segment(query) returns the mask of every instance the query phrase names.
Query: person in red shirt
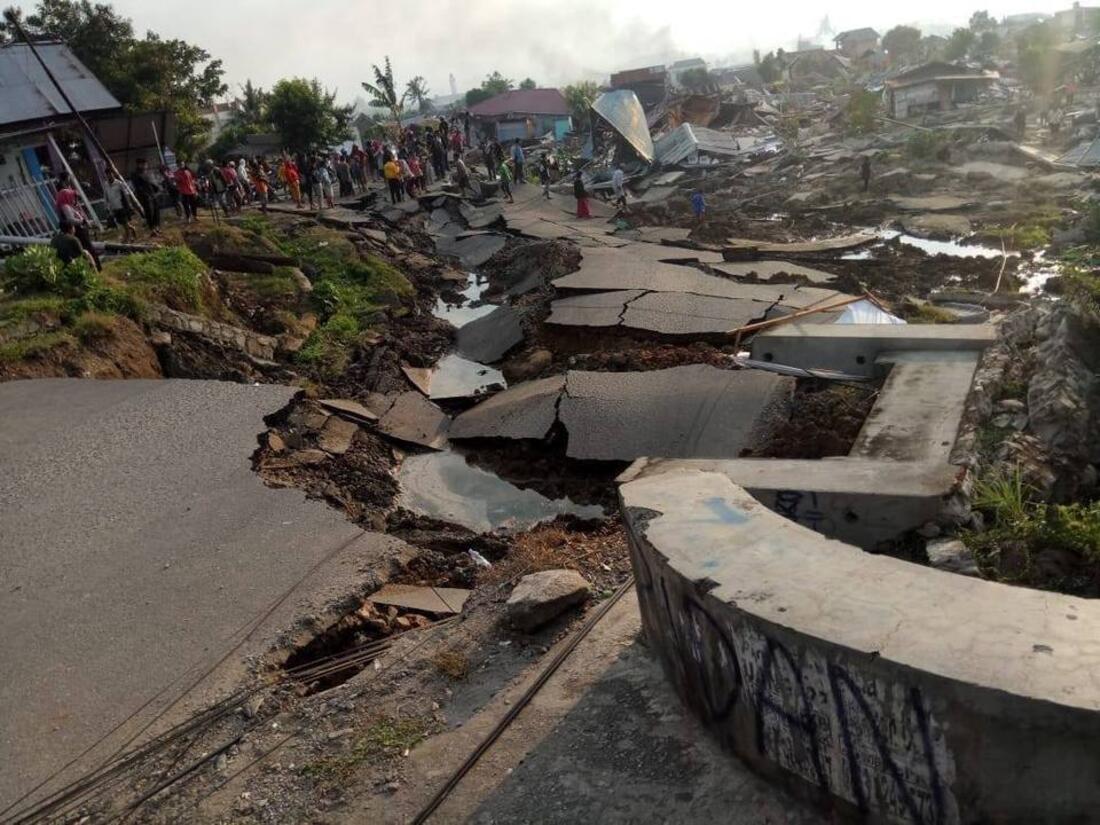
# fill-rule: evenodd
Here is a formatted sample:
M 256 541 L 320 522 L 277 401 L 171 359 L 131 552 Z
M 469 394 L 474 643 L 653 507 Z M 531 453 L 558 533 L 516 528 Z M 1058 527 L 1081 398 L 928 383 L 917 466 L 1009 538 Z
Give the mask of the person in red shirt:
M 231 159 L 226 159 L 221 170 L 227 186 L 228 201 L 235 211 L 240 211 L 243 204 L 243 200 L 237 171 Z
M 181 161 L 179 168 L 175 172 L 175 181 L 183 205 L 185 222 L 190 223 L 198 220 L 197 210 L 198 206 L 198 195 L 195 178 L 186 161 Z
M 295 202 L 297 210 L 303 208 L 300 182 L 301 178 L 296 162 L 291 158 L 284 156 L 283 163 L 283 177 L 286 183 L 291 196 Z
M 462 157 L 463 145 L 463 140 L 462 133 L 456 128 L 451 135 L 450 141 L 456 162 Z

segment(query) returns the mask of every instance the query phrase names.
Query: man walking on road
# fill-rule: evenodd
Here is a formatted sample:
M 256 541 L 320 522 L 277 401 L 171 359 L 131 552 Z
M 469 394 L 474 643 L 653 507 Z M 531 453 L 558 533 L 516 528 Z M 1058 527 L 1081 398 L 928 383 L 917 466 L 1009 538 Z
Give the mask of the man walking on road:
M 515 169 L 515 178 L 517 185 L 522 184 L 524 179 L 524 169 L 525 155 L 521 145 L 519 139 L 516 139 L 512 149 L 512 157 Z

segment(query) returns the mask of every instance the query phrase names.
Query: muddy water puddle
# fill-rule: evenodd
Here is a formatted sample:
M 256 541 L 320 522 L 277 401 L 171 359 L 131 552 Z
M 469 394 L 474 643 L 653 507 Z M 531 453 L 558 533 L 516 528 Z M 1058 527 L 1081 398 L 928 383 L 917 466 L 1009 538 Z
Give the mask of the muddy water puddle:
M 965 238 L 958 238 L 946 241 L 929 239 L 907 234 L 896 230 L 882 229 L 869 229 L 865 231 L 875 233 L 883 242 L 852 251 L 841 256 L 841 260 L 868 260 L 874 258 L 874 249 L 881 248 L 884 242 L 896 240 L 902 244 L 919 249 L 929 256 L 943 255 L 959 258 L 1001 259 L 1005 253 L 999 248 L 967 243 Z M 1014 257 L 1019 253 L 1009 253 L 1009 257 Z
M 461 454 L 453 451 L 409 456 L 400 467 L 398 479 L 401 489 L 397 504 L 419 514 L 451 522 L 478 532 L 487 532 L 500 529 L 521 530 L 563 514 L 571 514 L 581 518 L 600 519 L 607 514 L 599 505 L 581 505 L 568 498 L 551 499 L 532 489 L 522 489 L 492 473 L 469 464 Z
M 498 305 L 481 302 L 481 296 L 489 287 L 489 279 L 470 272 L 465 288 L 458 293 L 463 297 L 457 303 L 449 302 L 442 297 L 437 298 L 436 304 L 432 314 L 437 318 L 451 323 L 455 328 L 459 328 L 472 321 L 491 313 Z
M 1025 293 L 1033 295 L 1043 290 L 1049 280 L 1062 274 L 1062 266 L 1059 262 L 1046 259 L 1044 252 L 1038 252 L 1031 263 L 1022 266 L 1016 276 L 1023 281 L 1019 291 Z

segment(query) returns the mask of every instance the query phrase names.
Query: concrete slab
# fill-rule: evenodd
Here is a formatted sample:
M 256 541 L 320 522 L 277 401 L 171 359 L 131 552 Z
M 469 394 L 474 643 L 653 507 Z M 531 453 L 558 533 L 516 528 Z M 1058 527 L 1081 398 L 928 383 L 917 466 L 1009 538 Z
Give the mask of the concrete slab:
M 472 591 L 468 589 L 397 584 L 389 584 L 370 594 L 369 600 L 375 604 L 390 605 L 411 610 L 448 615 L 459 614 Z
M 997 333 L 993 325 L 847 325 L 825 324 L 784 324 L 756 335 L 751 344 L 752 359 L 812 369 L 817 368 L 868 376 L 874 375 L 882 368 L 875 363 L 879 355 L 887 351 L 982 351 L 996 341 Z
M 622 322 L 623 326 L 672 335 L 718 334 L 734 330 L 753 321 L 762 319 L 772 304 L 748 299 L 725 299 L 681 293 L 660 293 L 650 292 L 626 304 Z
M 447 432 L 451 419 L 419 392 L 409 391 L 394 398 L 392 404 L 380 417 L 377 425 L 379 431 L 393 438 L 437 450 L 444 449 L 447 441 Z
M 501 372 L 485 365 L 451 353 L 439 360 L 433 368 L 415 368 L 402 365 L 402 370 L 410 381 L 422 394 L 435 401 L 472 398 L 506 386 L 506 382 Z
M 361 530 L 324 502 L 307 500 L 300 491 L 268 488 L 251 469 L 250 457 L 265 426 L 263 419 L 291 400 L 295 388 L 205 381 L 105 381 L 57 379 L 0 383 L 0 532 L 2 536 L 0 634 L 2 732 L 0 736 L 0 807 L 4 807 L 136 712 L 135 722 L 73 768 L 82 773 L 98 763 L 183 691 L 190 682 L 240 643 L 244 644 L 227 662 L 231 678 L 208 681 L 182 704 L 188 706 L 245 674 L 241 656 L 262 653 L 319 591 L 335 585 L 342 598 L 362 580 L 359 569 L 403 543 Z M 303 584 L 266 623 L 262 617 L 299 583 Z M 333 563 L 309 579 L 311 569 L 333 553 Z
M 707 274 L 693 267 L 653 262 L 631 263 L 626 252 L 622 252 L 623 259 L 615 259 L 615 266 L 607 267 L 590 264 L 575 272 L 557 279 L 552 284 L 559 289 L 577 289 L 597 291 L 632 290 L 687 293 L 728 298 L 744 298 L 778 303 L 792 289 L 764 284 L 744 284 Z
M 572 458 L 628 461 L 643 456 L 682 457 L 734 457 L 754 441 L 763 411 L 794 383 L 773 373 L 745 370 L 722 370 L 704 365 L 692 365 L 646 372 L 610 373 L 572 371 L 567 374 L 565 393 L 561 400 L 559 415 L 569 434 L 567 453 Z
M 824 802 L 833 797 L 836 818 L 858 805 L 867 819 L 886 822 L 1056 822 L 1086 820 L 1100 803 L 1100 788 L 1088 778 L 1100 771 L 1100 685 L 1080 675 L 1100 668 L 1100 604 L 1092 600 L 1010 586 L 944 572 L 833 542 L 762 507 L 746 491 L 720 472 L 688 471 L 638 478 L 619 489 L 633 556 L 645 637 L 683 698 L 727 747 L 779 780 Z
M 667 241 L 686 241 L 689 237 L 692 229 L 685 227 L 655 226 L 644 226 L 636 228 L 633 232 L 638 239 L 645 242 L 658 244 Z
M 874 405 L 849 453 L 851 457 L 888 459 L 898 461 L 936 461 L 946 464 L 957 436 L 958 428 L 981 353 L 977 351 L 920 352 L 887 352 L 877 358 L 879 364 L 888 366 L 890 372 Z
M 440 254 L 456 257 L 463 267 L 473 269 L 482 265 L 505 246 L 506 240 L 505 236 L 493 234 L 480 234 L 458 239 L 439 237 L 436 241 L 436 249 Z
M 920 212 L 940 212 L 955 211 L 976 205 L 975 201 L 948 195 L 935 195 L 915 197 L 893 195 L 888 198 L 896 207 L 905 211 Z
M 746 252 L 764 255 L 772 254 L 783 255 L 816 254 L 853 249 L 876 241 L 878 237 L 874 232 L 858 232 L 851 234 L 807 241 L 776 243 L 739 238 L 730 238 L 724 247 L 735 252 Z
M 453 439 L 487 438 L 540 439 L 546 436 L 556 419 L 558 402 L 565 385 L 565 376 L 556 376 L 521 384 L 496 395 L 456 417 L 448 434 Z
M 376 421 L 378 416 L 362 404 L 351 399 L 320 399 L 318 403 L 323 407 L 337 414 L 356 421 L 367 423 Z
M 545 323 L 570 326 L 611 327 L 620 325 L 626 304 L 644 294 L 643 290 L 622 290 L 618 291 L 591 293 L 567 297 L 553 301 L 551 305 L 551 313 Z
M 826 271 L 783 261 L 769 260 L 756 260 L 741 262 L 727 262 L 713 266 L 714 269 L 735 278 L 754 277 L 763 281 L 773 282 L 790 281 L 793 276 L 801 276 L 812 283 L 823 284 L 834 280 L 837 276 Z
M 459 354 L 466 358 L 486 364 L 498 361 L 513 347 L 523 340 L 524 335 L 521 323 L 524 314 L 509 306 L 499 306 L 493 311 L 462 326 L 456 334 L 456 348 Z

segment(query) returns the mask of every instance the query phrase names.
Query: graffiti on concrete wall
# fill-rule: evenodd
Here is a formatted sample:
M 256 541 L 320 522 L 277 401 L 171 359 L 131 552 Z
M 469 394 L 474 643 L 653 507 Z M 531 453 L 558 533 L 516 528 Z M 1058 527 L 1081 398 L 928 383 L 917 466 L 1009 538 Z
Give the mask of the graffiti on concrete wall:
M 656 642 L 684 696 L 739 751 L 754 753 L 819 788 L 854 804 L 858 809 L 897 822 L 925 825 L 951 825 L 958 821 L 958 811 L 950 791 L 955 769 L 941 727 L 936 723 L 920 690 L 884 678 L 877 670 L 843 664 L 806 645 L 795 649 L 761 631 L 758 626 L 719 608 L 711 612 L 698 597 L 678 586 L 677 577 L 651 569 L 642 553 L 635 551 L 638 592 L 647 633 Z M 734 725 L 748 718 L 750 725 Z
M 776 513 L 819 533 L 827 535 L 836 535 L 836 526 L 834 520 L 823 508 L 819 502 L 819 493 L 812 491 L 781 490 L 774 493 L 774 499 L 770 506 Z

